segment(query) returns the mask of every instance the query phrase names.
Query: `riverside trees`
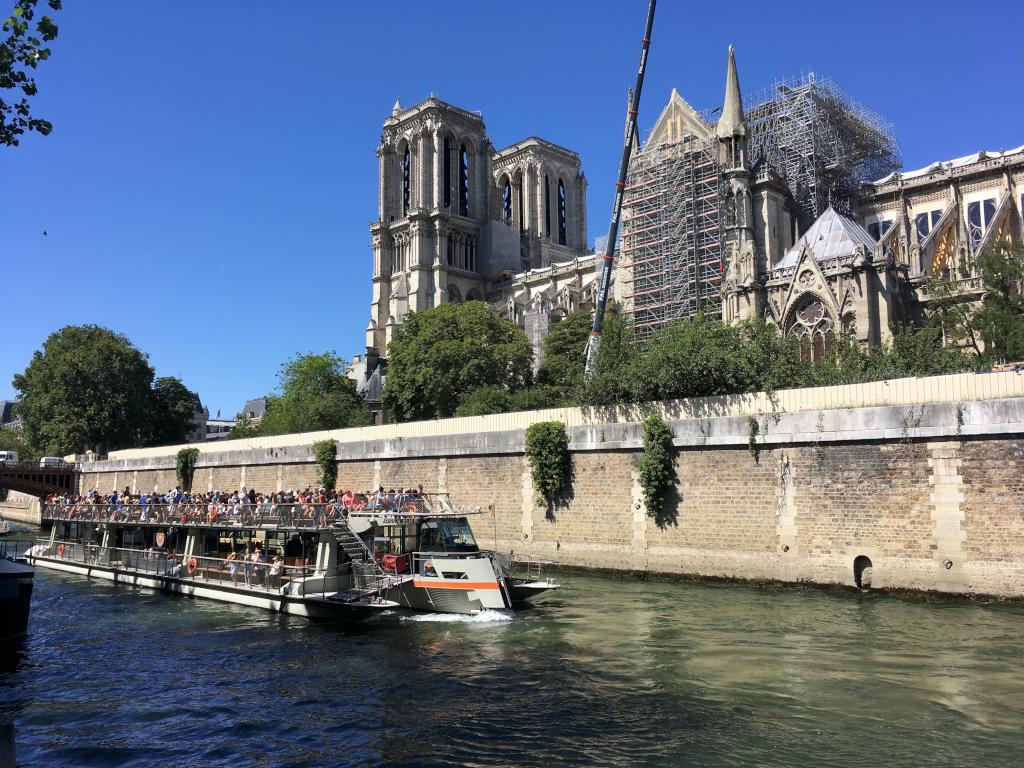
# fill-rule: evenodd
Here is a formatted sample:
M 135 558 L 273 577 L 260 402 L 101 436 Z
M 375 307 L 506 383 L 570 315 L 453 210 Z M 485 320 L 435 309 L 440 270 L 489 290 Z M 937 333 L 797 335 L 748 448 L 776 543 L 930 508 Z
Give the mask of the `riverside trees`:
M 473 301 L 463 304 L 447 304 L 408 315 L 397 329 L 389 346 L 387 380 L 383 394 L 383 403 L 396 421 L 451 417 L 463 400 L 499 403 L 505 411 L 514 394 L 525 389 L 531 381 L 532 348 L 524 333 L 517 325 L 494 315 L 482 301 Z
M 181 439 L 190 428 L 198 398 L 176 379 L 161 378 L 154 384 L 154 371 L 145 355 L 123 335 L 95 325 L 65 327 L 50 335 L 22 373 L 14 376 L 13 383 L 20 396 L 18 411 L 23 420 L 23 439 L 34 452 L 60 455 L 90 449 L 99 451 L 157 443 L 164 439 Z

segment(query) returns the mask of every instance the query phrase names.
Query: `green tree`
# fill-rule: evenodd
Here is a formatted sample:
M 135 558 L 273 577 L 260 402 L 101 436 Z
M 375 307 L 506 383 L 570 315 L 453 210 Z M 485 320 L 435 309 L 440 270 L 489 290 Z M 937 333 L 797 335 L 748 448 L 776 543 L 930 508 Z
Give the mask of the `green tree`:
M 298 356 L 286 362 L 279 373 L 280 394 L 267 398 L 266 412 L 259 426 L 259 435 L 272 435 L 362 426 L 370 423 L 370 414 L 357 392 L 355 382 L 346 376 L 344 362 L 333 351 L 320 354 L 309 354 Z
M 656 333 L 644 347 L 643 354 L 634 369 L 634 385 L 637 399 L 641 401 L 662 400 L 728 394 L 746 391 L 754 385 L 749 379 L 750 371 L 741 364 L 741 338 L 738 328 L 712 319 L 701 312 L 691 318 L 679 321 Z
M 44 15 L 33 25 L 38 0 L 16 0 L 12 15 L 0 24 L 0 32 L 5 33 L 0 43 L 0 92 L 11 91 L 20 91 L 21 98 L 17 101 L 0 94 L 0 145 L 17 146 L 24 131 L 34 131 L 47 136 L 52 131 L 52 123 L 31 114 L 29 98 L 37 95 L 37 88 L 33 73 L 39 63 L 48 59 L 51 52 L 45 44 L 51 42 L 57 37 L 58 27 L 50 16 Z M 47 5 L 54 10 L 61 10 L 61 0 L 47 0 Z
M 37 460 L 41 455 L 30 446 L 26 441 L 20 429 L 16 429 L 0 427 L 0 451 L 11 451 L 16 453 L 21 461 L 31 462 Z
M 65 327 L 49 336 L 23 373 L 14 376 L 13 385 L 20 394 L 19 410 L 24 420 L 24 435 L 28 443 L 43 453 L 56 455 L 93 449 L 101 453 L 107 450 L 139 445 L 150 432 L 153 372 L 145 356 L 125 336 L 95 325 Z
M 569 395 L 575 392 L 581 384 L 584 370 L 586 345 L 592 328 L 593 318 L 590 313 L 575 313 L 567 316 L 552 326 L 544 341 L 544 357 L 536 377 L 538 383 L 554 387 Z
M 483 302 L 476 301 L 458 305 L 447 304 L 407 315 L 396 330 L 388 351 L 387 379 L 383 395 L 383 403 L 397 421 L 450 417 L 454 414 L 464 395 L 485 386 L 495 386 L 511 392 L 525 388 L 531 377 L 532 348 L 524 333 L 517 325 L 494 315 Z
M 602 332 L 602 337 L 593 377 L 583 382 L 579 398 L 583 403 L 599 406 L 632 401 L 636 396 L 634 382 L 634 370 L 642 355 L 642 348 L 634 342 L 633 328 L 630 322 L 619 313 L 614 311 L 606 314 Z M 582 342 L 585 348 L 586 340 Z
M 150 435 L 146 443 L 152 445 L 168 445 L 184 442 L 193 428 L 195 413 L 201 406 L 198 395 L 186 387 L 177 377 L 158 377 L 153 386 L 153 403 L 151 417 Z
M 260 425 L 253 422 L 252 418 L 244 414 L 237 417 L 235 425 L 226 435 L 226 439 L 241 439 L 255 437 L 260 434 Z
M 1011 362 L 1024 361 L 1024 244 L 999 241 L 980 255 L 978 265 L 982 277 L 984 294 L 982 305 L 973 318 L 974 324 L 984 342 L 986 358 L 994 362 L 1002 360 Z

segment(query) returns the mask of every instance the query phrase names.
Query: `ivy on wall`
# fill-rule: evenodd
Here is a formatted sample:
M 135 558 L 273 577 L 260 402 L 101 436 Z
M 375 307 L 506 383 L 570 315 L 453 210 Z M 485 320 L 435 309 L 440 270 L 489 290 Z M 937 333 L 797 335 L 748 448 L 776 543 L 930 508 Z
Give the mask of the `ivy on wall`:
M 191 491 L 195 467 L 199 454 L 199 448 L 185 448 L 178 451 L 176 455 L 176 477 L 183 491 Z
M 569 482 L 571 467 L 571 461 L 568 448 L 568 438 L 565 425 L 560 421 L 537 422 L 529 426 L 526 432 L 525 452 L 530 463 L 534 486 L 550 509 L 561 500 Z
M 640 484 L 647 514 L 652 517 L 659 518 L 668 493 L 677 481 L 674 460 L 673 431 L 660 415 L 652 415 L 646 419 L 643 425 L 643 454 L 638 466 Z
M 336 484 L 337 476 L 337 443 L 333 440 L 324 440 L 313 444 L 314 459 L 318 467 L 318 481 L 320 486 L 327 490 L 333 490 Z

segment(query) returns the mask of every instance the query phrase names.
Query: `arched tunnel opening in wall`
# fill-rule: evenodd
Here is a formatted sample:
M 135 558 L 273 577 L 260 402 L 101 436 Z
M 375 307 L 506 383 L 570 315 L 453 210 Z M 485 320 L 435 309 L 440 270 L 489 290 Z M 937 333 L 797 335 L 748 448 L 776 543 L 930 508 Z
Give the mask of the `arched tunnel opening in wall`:
M 872 578 L 872 571 L 873 565 L 871 559 L 865 555 L 858 555 L 853 562 L 853 573 L 855 583 L 858 589 L 870 589 Z

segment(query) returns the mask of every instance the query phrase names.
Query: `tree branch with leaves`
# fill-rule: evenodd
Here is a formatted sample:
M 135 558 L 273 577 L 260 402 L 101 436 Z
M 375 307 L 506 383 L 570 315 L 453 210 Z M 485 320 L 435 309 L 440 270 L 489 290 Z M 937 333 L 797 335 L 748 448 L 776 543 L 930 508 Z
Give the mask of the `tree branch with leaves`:
M 37 0 L 16 0 L 13 12 L 0 26 L 3 37 L 0 41 L 0 145 L 18 146 L 22 135 L 28 130 L 47 135 L 52 131 L 52 123 L 32 114 L 29 100 L 38 94 L 34 75 L 39 63 L 48 59 L 52 50 L 46 45 L 57 38 L 58 28 L 50 15 L 42 15 L 35 23 Z M 61 9 L 61 0 L 46 0 L 50 9 L 57 11 Z M 6 95 L 8 91 L 20 92 L 20 99 Z

